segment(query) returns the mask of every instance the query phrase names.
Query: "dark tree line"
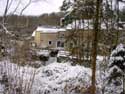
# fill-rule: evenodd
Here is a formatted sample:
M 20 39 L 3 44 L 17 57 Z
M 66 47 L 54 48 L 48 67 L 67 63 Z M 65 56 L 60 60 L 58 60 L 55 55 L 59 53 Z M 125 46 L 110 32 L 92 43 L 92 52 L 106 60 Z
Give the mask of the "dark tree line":
M 5 25 L 9 31 L 13 31 L 14 35 L 15 33 L 17 37 L 26 36 L 30 36 L 34 30 L 35 30 L 37 26 L 59 26 L 60 24 L 60 18 L 62 18 L 63 14 L 64 13 L 59 12 L 58 13 L 44 14 L 43 14 L 39 16 L 31 16 L 19 15 L 21 16 L 17 15 L 7 15 L 6 23 Z M 2 21 L 2 17 L 0 17 L 0 21 Z
M 39 16 L 26 16 L 22 15 L 24 16 L 12 15 L 8 15 L 7 20 L 7 24 L 10 26 L 7 28 L 14 29 L 20 27 L 20 28 L 23 27 L 21 28 L 26 27 L 32 27 L 40 25 L 46 25 L 55 26 L 59 26 L 60 24 L 60 19 L 63 15 L 64 14 L 60 12 L 58 13 L 44 14 L 43 14 Z M 0 20 L 2 20 L 2 17 L 0 17 Z

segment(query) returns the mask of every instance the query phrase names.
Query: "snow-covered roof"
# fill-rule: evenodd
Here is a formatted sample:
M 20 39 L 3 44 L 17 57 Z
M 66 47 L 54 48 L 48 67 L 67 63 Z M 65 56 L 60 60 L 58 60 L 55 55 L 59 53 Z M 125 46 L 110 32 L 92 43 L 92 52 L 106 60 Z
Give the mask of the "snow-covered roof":
M 74 28 L 79 29 L 85 29 L 85 30 L 89 29 L 93 29 L 93 21 L 91 20 L 84 20 L 84 23 L 83 20 L 77 20 L 75 21 L 74 21 L 66 26 L 64 27 L 67 29 L 76 29 Z M 124 30 L 125 28 L 125 23 L 123 23 L 119 22 L 119 26 L 120 24 L 119 29 L 117 26 L 117 24 L 114 24 L 114 28 L 117 29 L 117 28 L 120 30 Z M 103 21 L 101 24 L 101 29 L 107 29 L 106 25 Z M 111 23 L 107 23 L 110 27 L 111 27 Z
M 77 21 L 73 21 L 70 25 L 69 23 L 66 27 L 66 29 L 75 29 L 73 28 L 82 29 L 89 29 L 87 28 L 92 29 L 93 27 L 91 23 L 93 22 L 90 20 L 84 20 L 84 24 L 82 20 L 75 20 Z M 88 21 L 90 24 L 88 26 Z
M 52 27 L 48 27 L 38 26 L 36 30 L 37 31 L 45 32 L 46 33 L 57 32 L 62 31 L 66 31 L 66 29 L 62 28 Z
M 56 32 L 63 31 L 67 31 L 63 28 L 59 28 L 51 27 L 50 28 L 44 27 L 37 27 L 36 31 L 41 31 L 47 33 Z
M 66 29 L 64 28 L 51 27 L 48 27 L 38 26 L 36 30 L 34 30 L 34 33 L 33 31 L 32 36 L 35 36 L 35 32 L 38 31 L 44 33 L 56 33 L 62 31 L 66 31 Z
M 33 31 L 32 36 L 33 38 L 35 35 L 36 31 Z

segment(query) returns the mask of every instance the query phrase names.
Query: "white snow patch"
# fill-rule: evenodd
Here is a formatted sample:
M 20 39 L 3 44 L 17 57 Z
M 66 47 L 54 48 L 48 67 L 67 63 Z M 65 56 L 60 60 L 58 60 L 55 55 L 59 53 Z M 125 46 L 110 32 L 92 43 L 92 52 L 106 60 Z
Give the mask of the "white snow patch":
M 112 51 L 111 56 L 114 54 L 115 54 L 121 51 L 125 51 L 124 45 L 123 44 L 119 44 L 116 48 L 116 49 Z

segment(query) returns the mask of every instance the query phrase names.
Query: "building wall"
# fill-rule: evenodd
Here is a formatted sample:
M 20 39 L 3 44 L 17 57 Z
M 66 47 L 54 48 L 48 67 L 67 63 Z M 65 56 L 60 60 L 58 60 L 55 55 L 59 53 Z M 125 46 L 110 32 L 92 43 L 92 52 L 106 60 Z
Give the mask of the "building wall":
M 41 33 L 40 36 L 40 47 L 44 48 L 48 47 L 49 48 L 56 48 L 57 34 L 58 33 Z M 51 42 L 51 43 L 50 44 L 50 42 Z
M 59 42 L 62 44 L 64 44 L 64 46 L 64 47 L 62 47 L 63 49 L 65 46 L 65 39 L 66 35 L 66 31 L 54 32 L 50 33 L 52 32 L 49 32 L 45 33 L 47 32 L 36 31 L 35 34 L 34 38 L 34 42 L 35 42 L 37 47 L 44 48 L 55 48 L 63 46 L 62 45 L 58 45 L 58 41 Z
M 61 42 L 61 45 L 58 45 L 58 43 L 57 44 L 57 47 L 61 47 L 65 48 L 66 47 L 66 43 L 64 42 L 66 42 L 66 38 L 68 33 L 67 31 L 60 31 L 62 32 L 58 32 L 58 38 L 57 42 L 59 42 Z
M 85 42 L 89 40 L 90 42 L 92 39 L 92 35 L 91 31 L 88 37 L 88 31 L 84 31 L 84 32 L 82 31 L 76 32 L 73 34 L 72 34 L 73 32 L 71 31 L 66 31 L 54 32 L 50 33 L 50 32 L 45 33 L 45 32 L 36 31 L 34 40 L 35 40 L 36 45 L 37 43 L 37 47 L 46 48 L 54 48 L 61 47 L 66 49 L 71 47 L 69 45 L 72 43 L 73 39 L 71 38 L 75 38 L 75 39 L 79 44 L 81 41 Z M 61 45 L 58 45 L 58 43 L 59 41 L 60 42 L 59 44 Z M 75 46 L 77 45 L 73 43 Z M 50 41 L 51 43 L 51 44 L 49 43 Z
M 40 47 L 40 41 L 41 43 L 40 39 L 41 40 L 40 32 L 39 31 L 35 31 L 34 41 L 38 47 L 39 45 Z

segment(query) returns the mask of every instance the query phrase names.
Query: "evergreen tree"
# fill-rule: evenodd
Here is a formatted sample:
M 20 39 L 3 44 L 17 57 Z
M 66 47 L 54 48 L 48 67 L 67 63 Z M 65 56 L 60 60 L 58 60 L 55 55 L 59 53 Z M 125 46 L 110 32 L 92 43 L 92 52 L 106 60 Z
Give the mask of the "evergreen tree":
M 109 60 L 109 80 L 110 84 L 112 82 L 115 84 L 113 85 L 119 86 L 123 84 L 123 88 L 123 92 L 119 93 L 120 94 L 125 94 L 125 85 L 124 87 L 125 83 L 125 46 L 122 44 L 118 45 L 112 52 Z M 123 83 L 122 82 L 123 80 Z
M 95 6 L 95 0 L 64 0 L 64 1 L 61 7 L 61 11 L 63 11 L 65 15 L 63 19 L 62 20 L 62 25 L 66 25 L 71 23 L 76 20 L 90 19 L 94 16 L 93 15 L 95 9 L 94 4 Z

